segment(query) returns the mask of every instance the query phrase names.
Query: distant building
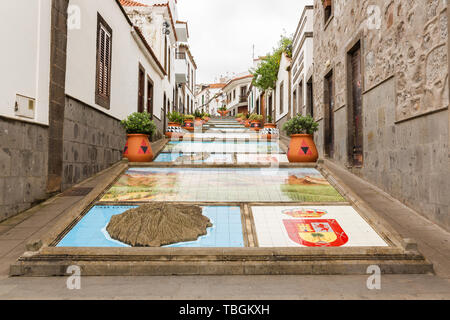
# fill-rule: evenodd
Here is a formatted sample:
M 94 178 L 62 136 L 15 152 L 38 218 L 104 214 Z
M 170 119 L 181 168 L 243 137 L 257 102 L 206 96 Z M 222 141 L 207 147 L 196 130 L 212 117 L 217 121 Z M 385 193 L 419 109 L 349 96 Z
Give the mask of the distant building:
M 249 89 L 253 79 L 253 75 L 246 73 L 247 74 L 242 74 L 228 81 L 222 90 L 226 98 L 225 103 L 227 108 L 230 112 L 230 115 L 235 115 L 239 113 L 248 113 L 248 97 L 247 92 Z
M 196 104 L 198 109 L 202 111 L 210 114 L 213 116 L 218 115 L 217 110 L 224 105 L 224 101 L 223 94 L 222 90 L 225 85 L 224 83 L 217 83 L 215 84 L 211 84 L 202 86 L 201 91 L 197 94 L 196 99 Z

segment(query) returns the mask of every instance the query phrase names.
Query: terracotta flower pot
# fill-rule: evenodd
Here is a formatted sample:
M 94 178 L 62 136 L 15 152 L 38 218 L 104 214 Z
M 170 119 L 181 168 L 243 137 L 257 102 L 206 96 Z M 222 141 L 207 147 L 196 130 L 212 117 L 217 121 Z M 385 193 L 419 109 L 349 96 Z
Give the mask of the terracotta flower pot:
M 128 134 L 127 137 L 128 137 L 126 145 L 124 151 L 123 156 L 127 158 L 131 162 L 151 162 L 154 156 L 152 150 L 150 142 L 148 138 L 148 135 L 144 134 Z
M 278 137 L 280 135 L 276 134 L 264 134 L 264 132 L 261 136 L 262 139 L 271 140 L 273 136 L 274 137 Z M 275 129 L 277 128 L 276 124 L 272 123 L 265 123 L 263 129 Z M 267 130 L 262 130 L 265 131 Z
M 194 124 L 193 120 L 192 120 L 188 119 L 190 120 L 185 120 L 184 123 L 184 129 L 188 130 L 189 131 L 194 131 Z
M 259 131 L 261 128 L 261 122 L 259 121 L 251 121 L 250 125 L 251 129 L 255 131 Z
M 222 117 L 226 116 L 229 112 L 228 110 L 224 111 L 223 110 L 219 110 L 218 112 Z
M 315 144 L 313 139 L 313 135 L 303 134 L 295 134 L 291 136 L 289 148 L 287 155 L 289 162 L 316 162 L 318 158 L 318 152 Z
M 168 125 L 168 127 L 180 127 L 182 126 L 178 123 L 174 122 L 169 122 Z M 165 135 L 166 137 L 171 138 L 172 138 L 173 132 L 166 132 Z
M 203 120 L 200 118 L 196 118 L 194 124 L 195 127 L 201 127 L 203 124 Z
M 244 126 L 247 128 L 251 127 L 249 126 L 251 125 L 249 120 L 244 120 Z

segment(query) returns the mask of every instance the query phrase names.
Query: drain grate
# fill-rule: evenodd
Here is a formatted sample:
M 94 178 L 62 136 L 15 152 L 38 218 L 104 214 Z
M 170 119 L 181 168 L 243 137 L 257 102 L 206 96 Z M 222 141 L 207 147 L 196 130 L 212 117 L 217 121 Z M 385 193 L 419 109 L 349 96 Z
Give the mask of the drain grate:
M 68 197 L 86 196 L 87 195 L 94 189 L 92 188 L 73 188 L 66 191 L 61 195 Z

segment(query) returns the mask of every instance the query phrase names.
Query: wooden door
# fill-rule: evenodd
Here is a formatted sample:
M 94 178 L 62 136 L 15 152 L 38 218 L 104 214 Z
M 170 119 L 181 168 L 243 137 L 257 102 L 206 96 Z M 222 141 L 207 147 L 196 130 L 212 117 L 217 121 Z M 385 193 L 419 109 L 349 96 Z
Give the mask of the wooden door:
M 147 111 L 151 116 L 153 119 L 153 100 L 154 90 L 153 83 L 148 78 L 147 85 Z
M 331 72 L 325 79 L 325 95 L 326 103 L 325 105 L 327 109 L 326 129 L 325 136 L 325 152 L 328 157 L 333 158 L 334 156 L 334 94 L 333 75 Z
M 138 95 L 138 112 L 144 112 L 144 106 L 145 88 L 145 73 L 143 69 L 141 68 L 139 68 L 139 72 Z
M 362 98 L 362 88 L 361 83 L 362 79 L 361 72 L 361 58 L 360 47 L 351 54 L 351 66 L 352 70 L 351 74 L 352 78 L 351 80 L 352 92 L 353 119 L 353 164 L 356 166 L 363 166 L 363 121 Z

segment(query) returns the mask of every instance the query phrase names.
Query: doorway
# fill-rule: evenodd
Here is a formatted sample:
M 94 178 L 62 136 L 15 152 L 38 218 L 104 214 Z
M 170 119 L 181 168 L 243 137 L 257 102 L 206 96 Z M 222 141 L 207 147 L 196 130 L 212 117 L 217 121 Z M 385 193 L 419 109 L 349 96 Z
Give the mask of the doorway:
M 361 167 L 363 164 L 363 117 L 362 94 L 362 84 L 361 61 L 361 53 L 360 42 L 349 52 L 349 66 L 351 70 L 349 73 L 351 77 L 350 81 L 351 93 L 350 97 L 351 101 L 349 113 L 349 123 L 350 151 L 353 165 Z
M 297 106 L 297 90 L 295 89 L 293 93 L 293 105 L 294 115 L 295 117 L 298 113 Z
M 138 112 L 142 113 L 143 111 L 144 113 L 144 107 L 145 87 L 145 72 L 141 65 L 139 66 L 138 93 Z
M 314 117 L 314 111 L 313 86 L 312 79 L 310 79 L 307 83 L 307 115 L 310 115 L 313 119 Z
M 152 80 L 149 78 L 148 77 L 147 84 L 147 112 L 150 114 L 151 118 L 152 120 L 153 118 L 153 102 L 154 88 Z
M 333 77 L 333 73 L 331 70 L 325 78 L 324 85 L 324 93 L 326 113 L 325 122 L 325 154 L 330 158 L 334 158 L 334 90 Z
M 167 127 L 167 123 L 166 125 L 167 117 L 167 102 L 166 93 L 164 93 L 163 100 L 163 131 L 165 134 Z

